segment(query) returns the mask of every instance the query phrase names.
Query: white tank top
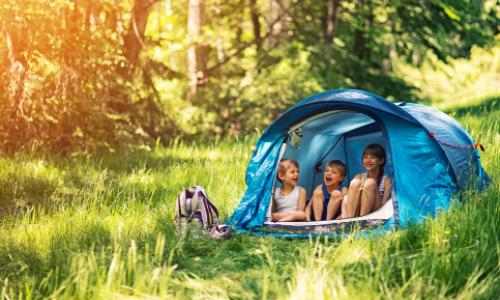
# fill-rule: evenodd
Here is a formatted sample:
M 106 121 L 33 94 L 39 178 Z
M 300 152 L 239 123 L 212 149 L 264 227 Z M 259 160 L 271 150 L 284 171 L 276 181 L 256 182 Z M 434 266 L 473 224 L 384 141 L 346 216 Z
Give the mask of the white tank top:
M 277 188 L 275 189 L 274 200 L 275 209 L 273 209 L 277 212 L 285 212 L 296 211 L 298 208 L 298 206 L 300 190 L 299 186 L 295 186 L 295 187 L 289 194 L 285 196 L 281 194 L 281 188 Z

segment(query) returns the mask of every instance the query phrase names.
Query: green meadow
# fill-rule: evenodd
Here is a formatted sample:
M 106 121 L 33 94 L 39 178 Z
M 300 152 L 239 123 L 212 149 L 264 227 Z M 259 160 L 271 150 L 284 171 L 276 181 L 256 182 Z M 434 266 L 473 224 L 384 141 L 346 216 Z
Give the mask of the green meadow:
M 447 111 L 461 122 L 474 137 L 480 137 L 487 150 L 481 153 L 482 162 L 492 179 L 492 185 L 483 193 L 465 192 L 462 202 L 456 201 L 451 210 L 421 224 L 373 238 L 356 238 L 349 236 L 341 240 L 314 239 L 294 240 L 237 235 L 228 240 L 216 241 L 197 237 L 177 238 L 173 223 L 175 196 L 182 188 L 195 184 L 203 185 L 220 210 L 224 219 L 230 215 L 245 189 L 244 172 L 256 137 L 199 144 L 173 143 L 168 147 L 160 146 L 140 149 L 132 153 L 119 153 L 95 156 L 56 157 L 52 155 L 21 154 L 0 158 L 0 202 L 3 209 L 0 226 L 0 299 L 338 299 L 495 299 L 500 293 L 500 183 L 500 98 L 492 97 L 477 105 Z

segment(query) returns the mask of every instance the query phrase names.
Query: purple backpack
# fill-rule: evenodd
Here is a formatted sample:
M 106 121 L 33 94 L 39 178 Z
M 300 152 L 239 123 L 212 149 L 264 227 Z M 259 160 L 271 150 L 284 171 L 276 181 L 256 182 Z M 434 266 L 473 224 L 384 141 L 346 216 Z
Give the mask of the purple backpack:
M 210 201 L 206 192 L 201 186 L 194 186 L 183 190 L 178 195 L 176 201 L 176 207 L 175 220 L 178 231 L 183 233 L 190 224 L 194 224 L 206 231 L 211 238 L 220 239 L 226 238 L 230 236 L 230 229 L 227 225 L 219 224 L 219 214 L 217 209 L 214 204 Z

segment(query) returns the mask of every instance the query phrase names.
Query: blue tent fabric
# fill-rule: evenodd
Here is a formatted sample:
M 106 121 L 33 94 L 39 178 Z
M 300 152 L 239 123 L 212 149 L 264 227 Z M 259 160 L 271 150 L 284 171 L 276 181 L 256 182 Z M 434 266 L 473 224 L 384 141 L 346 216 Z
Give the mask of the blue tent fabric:
M 456 120 L 436 109 L 431 107 L 418 104 L 404 104 L 403 108 L 418 120 L 420 123 L 440 145 L 450 162 L 455 174 L 457 183 L 462 189 L 472 185 L 481 189 L 485 187 L 489 181 L 489 179 L 480 164 L 480 157 L 472 139 Z
M 268 127 L 263 134 L 262 139 L 270 138 L 275 135 L 280 134 L 299 120 L 306 118 L 319 112 L 335 109 L 354 109 L 372 116 L 379 112 L 386 112 L 404 119 L 412 123 L 418 124 L 418 121 L 413 118 L 408 112 L 398 106 L 391 103 L 379 96 L 362 90 L 346 89 L 339 89 L 326 92 L 304 99 L 289 109 Z
M 453 176 L 446 157 L 440 148 L 422 127 L 403 122 L 390 116 L 385 116 L 384 120 L 386 124 L 389 149 L 392 158 L 394 191 L 398 205 L 399 225 L 405 226 L 413 222 L 417 222 L 427 216 L 435 216 L 440 209 L 446 209 L 440 202 L 449 203 L 451 195 L 455 192 L 456 187 L 452 180 Z M 450 183 L 443 186 L 436 186 L 437 182 Z M 445 195 L 445 198 L 438 198 L 439 195 Z
M 236 231 L 294 237 L 317 235 L 335 235 L 335 232 L 275 232 L 267 232 L 263 225 L 267 216 L 276 176 L 278 162 L 283 153 L 288 158 L 296 158 L 300 160 L 301 168 L 301 176 L 299 184 L 309 189 L 309 195 L 313 187 L 320 182 L 322 177 L 315 169 L 330 159 L 339 158 L 348 164 L 349 179 L 361 170 L 360 157 L 365 144 L 376 142 L 381 143 L 386 149 L 388 156 L 387 172 L 393 179 L 393 192 L 394 214 L 390 219 L 383 222 L 382 231 L 417 222 L 448 208 L 453 194 L 458 190 L 466 188 L 474 181 L 479 188 L 488 184 L 488 177 L 481 166 L 478 153 L 474 148 L 472 140 L 457 122 L 447 115 L 432 108 L 416 104 L 397 105 L 369 92 L 351 89 L 344 89 L 325 92 L 302 100 L 282 114 L 267 128 L 258 142 L 247 169 L 246 177 L 247 189 L 229 222 Z M 313 116 L 319 118 L 302 126 L 302 144 L 296 148 L 287 141 L 290 128 Z M 333 113 L 322 116 L 326 112 Z
M 247 187 L 247 191 L 235 211 L 229 222 L 239 228 L 253 228 L 262 226 L 268 209 L 272 193 L 272 189 L 276 175 L 276 168 L 282 141 L 283 140 L 277 139 L 273 142 L 260 141 L 257 145 L 250 162 L 247 171 L 246 181 Z

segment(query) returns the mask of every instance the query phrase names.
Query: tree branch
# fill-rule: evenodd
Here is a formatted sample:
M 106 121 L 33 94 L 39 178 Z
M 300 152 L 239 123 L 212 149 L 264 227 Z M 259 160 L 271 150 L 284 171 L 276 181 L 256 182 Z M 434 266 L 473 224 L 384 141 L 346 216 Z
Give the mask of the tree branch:
M 223 60 L 212 66 L 208 68 L 207 69 L 207 75 L 212 74 L 214 71 L 227 63 L 233 58 L 237 56 L 243 52 L 243 51 L 252 46 L 255 45 L 256 41 L 254 40 L 249 42 L 248 42 L 237 48 L 233 53 L 226 56 Z M 266 34 L 261 37 L 261 41 L 263 41 L 270 37 L 273 33 L 273 29 L 276 24 L 283 19 L 283 18 L 287 13 L 283 14 L 281 14 L 274 20 L 270 23 L 270 27 Z
M 151 59 L 147 59 L 145 63 L 145 69 L 150 69 L 156 72 L 154 73 L 160 75 L 164 78 L 169 79 L 183 79 L 187 78 L 187 75 L 181 72 L 176 71 L 170 68 L 164 64 L 160 62 L 155 61 Z
M 159 0 L 135 0 L 130 21 L 129 29 L 127 33 L 124 38 L 124 44 L 125 48 L 124 50 L 125 56 L 133 68 L 136 65 L 139 54 L 143 47 L 145 46 L 144 41 L 144 34 L 146 27 L 149 14 L 151 7 Z

